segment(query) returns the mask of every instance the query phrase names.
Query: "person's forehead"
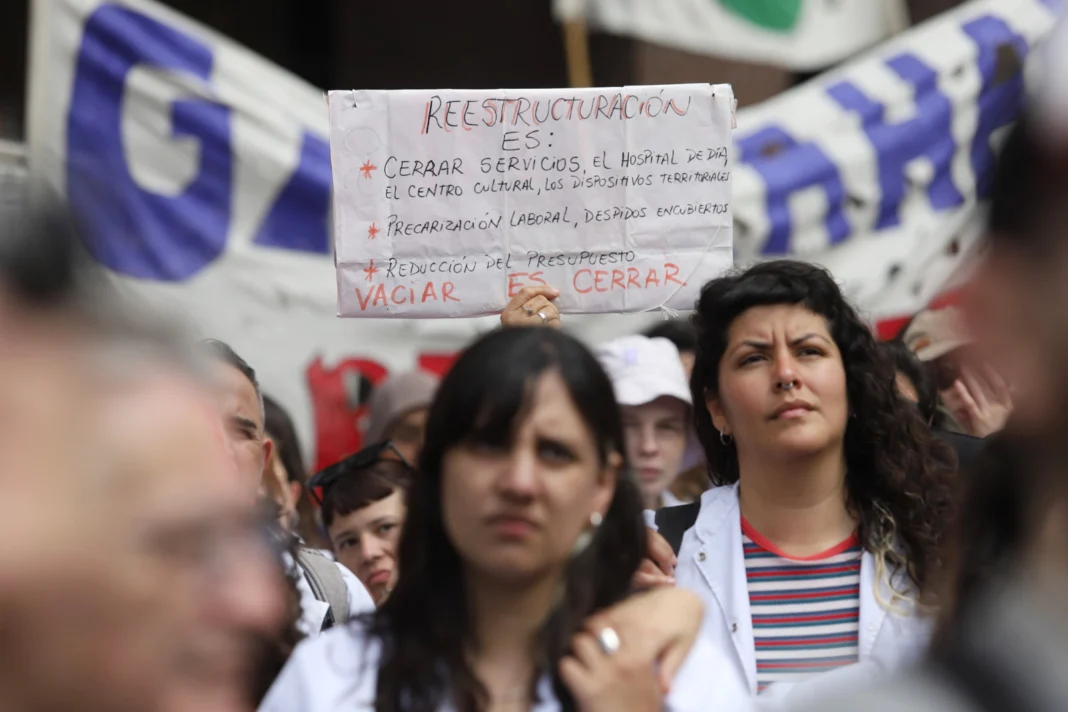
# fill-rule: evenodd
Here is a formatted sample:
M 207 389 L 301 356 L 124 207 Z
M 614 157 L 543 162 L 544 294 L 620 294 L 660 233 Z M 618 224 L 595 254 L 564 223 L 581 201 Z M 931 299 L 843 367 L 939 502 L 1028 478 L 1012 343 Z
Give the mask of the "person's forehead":
M 212 400 L 212 395 L 197 385 L 176 377 L 160 375 L 111 394 L 102 404 L 100 422 L 102 430 L 101 446 L 108 447 L 115 461 L 151 480 L 152 475 L 165 478 L 168 472 L 182 473 L 177 479 L 189 483 L 195 480 L 232 479 L 218 476 L 229 464 L 221 420 Z
M 255 388 L 249 379 L 238 368 L 219 360 L 213 368 L 220 392 L 228 401 L 239 403 L 242 407 L 253 406 L 257 414 L 257 423 L 261 419 L 258 417 L 259 401 Z
M 592 448 L 596 447 L 594 435 L 578 409 L 566 384 L 559 374 L 551 372 L 540 377 L 533 390 L 530 408 L 519 428 L 520 432 L 526 431 L 531 434 L 542 434 L 559 438 L 577 446 L 587 445 Z
M 344 530 L 352 532 L 363 530 L 379 519 L 386 517 L 396 516 L 402 513 L 405 505 L 403 492 L 398 487 L 389 496 L 342 516 L 335 517 L 334 522 L 330 529 L 335 532 Z
M 755 335 L 772 335 L 781 328 L 789 332 L 803 330 L 823 335 L 827 334 L 827 326 L 824 318 L 800 305 L 787 304 L 752 306 L 733 320 L 730 330 L 733 339 L 743 339 Z

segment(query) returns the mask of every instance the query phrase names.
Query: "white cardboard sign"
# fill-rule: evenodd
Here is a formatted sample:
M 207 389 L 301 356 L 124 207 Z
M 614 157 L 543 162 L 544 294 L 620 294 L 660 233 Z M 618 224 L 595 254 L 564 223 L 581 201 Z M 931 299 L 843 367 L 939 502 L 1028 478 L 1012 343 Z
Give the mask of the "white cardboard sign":
M 329 93 L 330 145 L 334 190 L 335 255 L 340 316 L 421 318 L 477 316 L 500 312 L 521 286 L 547 284 L 561 290 L 557 303 L 562 313 L 600 313 L 692 308 L 700 286 L 732 265 L 731 134 L 734 99 L 729 85 L 693 85 L 554 90 L 440 91 L 337 91 Z

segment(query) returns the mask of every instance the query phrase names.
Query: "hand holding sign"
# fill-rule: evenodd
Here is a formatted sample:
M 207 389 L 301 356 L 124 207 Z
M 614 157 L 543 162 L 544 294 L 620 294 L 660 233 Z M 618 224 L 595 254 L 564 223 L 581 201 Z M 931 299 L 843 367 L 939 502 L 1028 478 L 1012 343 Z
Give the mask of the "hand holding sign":
M 562 325 L 558 309 L 551 301 L 559 297 L 559 291 L 551 287 L 524 287 L 515 295 L 501 314 L 501 322 L 503 327 L 542 326 L 542 325 L 558 328 Z
M 329 96 L 339 314 L 343 316 L 423 318 L 499 314 L 524 286 L 559 286 L 557 299 L 508 318 L 540 319 L 539 314 L 621 312 L 691 308 L 700 285 L 731 265 L 730 148 L 733 96 L 729 86 L 683 85 L 585 90 L 333 92 Z

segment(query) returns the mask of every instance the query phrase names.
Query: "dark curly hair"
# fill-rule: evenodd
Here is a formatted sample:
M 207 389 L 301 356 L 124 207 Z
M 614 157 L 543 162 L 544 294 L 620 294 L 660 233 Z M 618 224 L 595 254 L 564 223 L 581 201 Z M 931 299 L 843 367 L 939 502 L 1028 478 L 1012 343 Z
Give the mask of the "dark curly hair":
M 563 710 L 575 710 L 574 699 L 558 677 L 558 664 L 586 617 L 623 599 L 631 592 L 631 581 L 644 555 L 647 536 L 642 514 L 642 498 L 626 464 L 622 421 L 610 380 L 590 352 L 577 340 L 554 329 L 499 329 L 483 337 L 464 352 L 442 382 L 429 413 L 425 440 L 416 477 L 408 494 L 408 514 L 398 553 L 399 580 L 390 597 L 375 613 L 361 619 L 384 645 L 378 676 L 376 712 L 436 712 L 448 699 L 456 702 L 459 712 L 473 712 L 487 708 L 487 694 L 465 655 L 473 641 L 462 559 L 444 529 L 441 496 L 442 463 L 447 452 L 468 443 L 507 448 L 529 412 L 532 388 L 541 376 L 554 372 L 562 379 L 580 416 L 595 438 L 602 466 L 615 454 L 623 458 L 623 467 L 609 508 L 589 545 L 569 562 L 558 602 L 540 631 L 539 673 L 552 676 L 554 692 Z
M 903 341 L 897 339 L 879 343 L 879 346 L 893 363 L 896 372 L 908 379 L 918 396 L 917 406 L 924 420 L 928 425 L 935 426 L 938 419 L 938 396 L 934 380 L 925 364 L 921 362 Z
M 894 368 L 869 329 L 826 270 L 804 262 L 781 260 L 761 263 L 741 272 L 710 281 L 703 287 L 693 319 L 699 337 L 691 383 L 694 403 L 705 403 L 707 395 L 718 395 L 720 363 L 727 345 L 729 328 L 736 318 L 752 307 L 793 303 L 823 317 L 843 360 L 851 416 L 845 433 L 846 483 L 848 504 L 859 521 L 858 533 L 863 546 L 894 573 L 904 570 L 925 600 L 937 597 L 930 579 L 943 563 L 945 538 L 954 516 L 958 476 L 955 456 L 950 447 L 936 439 L 915 409 L 897 394 Z M 706 408 L 694 408 L 696 428 L 706 454 L 713 485 L 734 484 L 740 478 L 734 443 L 723 444 Z

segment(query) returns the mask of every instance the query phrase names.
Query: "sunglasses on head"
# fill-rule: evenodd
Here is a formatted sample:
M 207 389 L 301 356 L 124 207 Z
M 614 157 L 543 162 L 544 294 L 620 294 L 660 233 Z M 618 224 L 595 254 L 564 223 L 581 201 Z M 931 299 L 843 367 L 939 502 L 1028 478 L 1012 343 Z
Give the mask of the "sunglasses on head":
M 383 441 L 369 446 L 320 471 L 308 480 L 307 487 L 310 494 L 317 504 L 321 506 L 325 492 L 341 478 L 355 471 L 363 470 L 371 467 L 382 461 L 396 461 L 409 470 L 415 471 L 413 467 L 391 441 Z

